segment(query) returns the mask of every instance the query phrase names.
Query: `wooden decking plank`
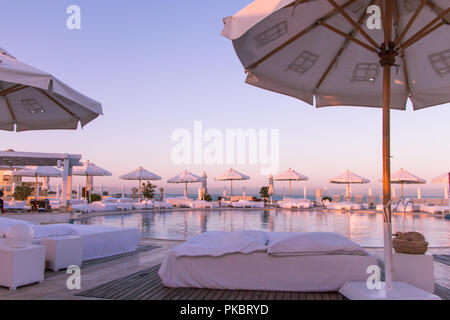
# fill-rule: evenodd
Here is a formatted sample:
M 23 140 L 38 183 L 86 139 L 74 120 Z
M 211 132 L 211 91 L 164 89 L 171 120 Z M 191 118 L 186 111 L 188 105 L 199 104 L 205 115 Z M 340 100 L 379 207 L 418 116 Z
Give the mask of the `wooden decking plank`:
M 152 283 L 159 280 L 159 277 L 153 273 L 154 274 L 148 275 L 141 275 L 141 277 L 137 278 L 135 282 L 125 284 L 121 289 L 120 287 L 120 291 L 115 294 L 111 296 L 111 299 L 132 299 L 132 296 L 138 291 L 152 286 Z
M 132 300 L 142 296 L 144 293 L 159 285 L 160 281 L 159 277 L 156 277 L 156 276 L 149 279 L 143 279 L 140 283 L 136 285 L 137 286 L 125 294 L 122 298 L 124 300 Z

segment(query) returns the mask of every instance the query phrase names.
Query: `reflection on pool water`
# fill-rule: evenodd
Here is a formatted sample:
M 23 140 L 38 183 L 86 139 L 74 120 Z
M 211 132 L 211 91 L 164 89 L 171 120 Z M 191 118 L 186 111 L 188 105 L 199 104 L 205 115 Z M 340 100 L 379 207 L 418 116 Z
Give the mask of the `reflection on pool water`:
M 227 210 L 199 211 L 179 211 L 155 212 L 105 216 L 83 219 L 79 223 L 130 228 L 138 228 L 143 238 L 179 240 L 185 240 L 192 236 L 208 231 L 260 230 L 286 232 L 335 232 L 345 236 L 364 246 L 371 247 L 381 247 L 383 243 L 383 215 L 379 214 L 312 211 L 302 212 L 280 211 L 264 211 Z M 400 232 L 416 231 L 424 234 L 431 247 L 450 247 L 450 221 L 443 218 L 424 215 L 394 215 L 393 220 L 393 233 Z

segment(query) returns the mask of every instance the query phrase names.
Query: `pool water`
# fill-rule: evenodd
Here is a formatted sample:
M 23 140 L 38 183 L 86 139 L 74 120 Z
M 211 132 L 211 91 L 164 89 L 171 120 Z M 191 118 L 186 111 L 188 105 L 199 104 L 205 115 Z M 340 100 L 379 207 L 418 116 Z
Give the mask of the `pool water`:
M 289 211 L 272 211 L 262 210 L 258 211 L 230 210 L 194 211 L 168 211 L 105 216 L 83 219 L 78 223 L 130 228 L 138 228 L 143 238 L 178 240 L 185 240 L 195 235 L 208 231 L 258 230 L 284 232 L 335 232 L 347 237 L 363 246 L 370 247 L 383 247 L 383 214 L 311 211 L 297 212 Z M 431 247 L 450 247 L 450 222 L 442 217 L 437 217 L 426 215 L 393 215 L 393 233 L 415 231 L 424 234 Z

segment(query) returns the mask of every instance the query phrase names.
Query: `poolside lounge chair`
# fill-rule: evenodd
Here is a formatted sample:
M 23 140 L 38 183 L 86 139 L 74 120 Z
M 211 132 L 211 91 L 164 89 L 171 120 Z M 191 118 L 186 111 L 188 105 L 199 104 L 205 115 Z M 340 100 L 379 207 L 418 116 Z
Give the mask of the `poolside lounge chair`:
M 235 208 L 264 208 L 264 202 L 259 202 L 243 200 L 239 200 L 241 201 L 234 202 L 230 205 Z
M 27 212 L 31 210 L 31 206 L 27 205 L 27 202 L 25 201 L 12 201 L 10 202 L 5 202 L 4 205 L 4 209 L 8 212 Z
M 420 204 L 420 211 L 432 214 L 445 214 L 450 213 L 450 210 L 448 206 L 438 206 L 422 204 L 421 206 Z

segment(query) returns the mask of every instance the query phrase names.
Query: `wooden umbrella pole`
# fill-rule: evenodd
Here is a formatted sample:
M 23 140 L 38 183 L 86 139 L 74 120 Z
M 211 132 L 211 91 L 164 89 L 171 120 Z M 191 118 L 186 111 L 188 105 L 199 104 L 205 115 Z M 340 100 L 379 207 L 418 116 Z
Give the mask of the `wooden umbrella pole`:
M 84 193 L 85 199 L 85 204 L 89 203 L 88 202 L 88 176 L 86 173 L 86 177 L 85 190 L 85 195 Z
M 35 186 L 35 199 L 38 200 L 38 175 L 36 175 Z
M 230 201 L 232 201 L 233 191 L 233 180 L 230 180 Z
M 401 183 L 401 200 L 405 199 L 404 198 L 404 185 L 405 184 Z
M 141 179 L 139 179 L 139 202 L 141 202 L 141 189 L 142 191 Z
M 292 180 L 290 180 L 290 198 L 292 198 Z
M 391 39 L 392 35 L 392 1 L 385 1 L 385 21 L 384 25 L 386 38 L 384 43 L 381 47 L 380 62 L 383 67 L 383 193 L 384 215 L 384 237 L 386 278 L 386 290 L 392 290 L 393 285 L 392 272 L 392 224 L 391 201 L 391 179 L 390 129 L 390 113 L 391 79 L 391 68 L 395 65 L 396 59 L 396 53 Z

